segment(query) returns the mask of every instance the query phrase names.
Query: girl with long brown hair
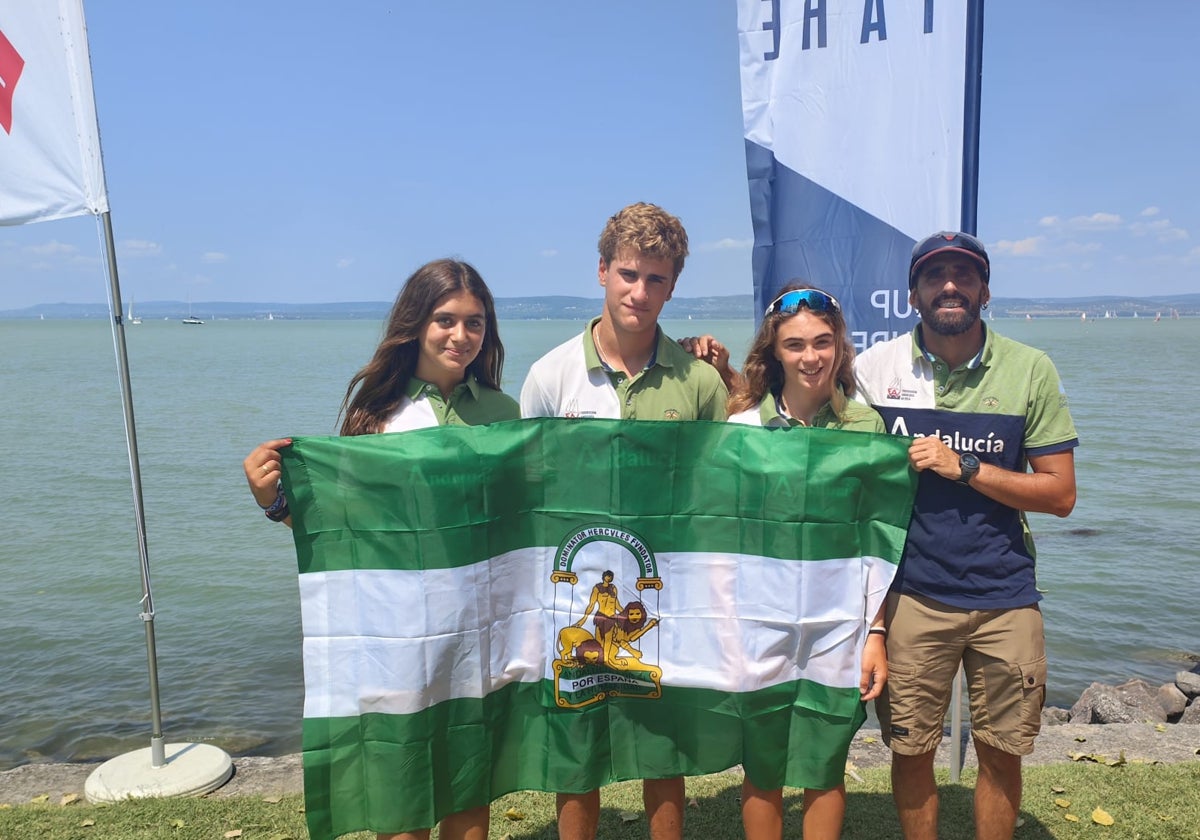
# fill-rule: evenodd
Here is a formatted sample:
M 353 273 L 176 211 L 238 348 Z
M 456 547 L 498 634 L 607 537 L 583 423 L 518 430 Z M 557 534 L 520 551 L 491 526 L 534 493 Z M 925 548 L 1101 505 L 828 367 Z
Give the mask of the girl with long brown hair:
M 519 418 L 518 403 L 499 390 L 504 353 L 498 332 L 493 296 L 477 271 L 466 262 L 444 259 L 425 264 L 408 278 L 393 305 L 382 338 L 370 361 L 351 378 L 342 405 L 342 436 L 413 430 L 443 425 L 476 425 Z M 244 471 L 253 496 L 270 520 L 290 523 L 290 513 L 281 486 L 281 449 L 291 443 L 290 438 L 267 441 L 254 449 L 244 461 Z M 449 815 L 441 821 L 440 836 L 446 840 L 485 840 L 488 833 L 489 809 L 486 805 Z M 395 833 L 379 833 L 378 840 L 429 840 L 429 827 Z

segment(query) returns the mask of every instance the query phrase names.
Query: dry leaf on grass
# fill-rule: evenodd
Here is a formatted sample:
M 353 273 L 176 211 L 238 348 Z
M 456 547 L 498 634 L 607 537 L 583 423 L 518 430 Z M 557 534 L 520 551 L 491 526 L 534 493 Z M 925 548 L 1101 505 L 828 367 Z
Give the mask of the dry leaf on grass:
M 623 823 L 634 822 L 640 820 L 640 815 L 638 812 L 630 811 L 622 811 L 619 816 Z
M 526 814 L 514 807 L 509 807 L 504 813 L 504 817 L 512 821 L 518 821 L 526 819 Z
M 1097 807 L 1092 811 L 1091 818 L 1094 823 L 1104 826 L 1110 826 L 1114 825 L 1115 821 L 1113 817 L 1101 808 Z
M 1055 805 L 1061 808 L 1069 808 L 1071 804 L 1071 801 L 1064 798 L 1057 798 L 1053 801 Z
M 76 793 L 69 793 L 63 795 L 60 800 L 60 805 L 65 806 L 75 803 L 79 800 L 79 795 Z
M 243 834 L 242 829 L 233 829 L 235 830 L 228 831 L 223 834 L 223 837 L 227 840 L 233 840 L 233 838 L 240 838 Z

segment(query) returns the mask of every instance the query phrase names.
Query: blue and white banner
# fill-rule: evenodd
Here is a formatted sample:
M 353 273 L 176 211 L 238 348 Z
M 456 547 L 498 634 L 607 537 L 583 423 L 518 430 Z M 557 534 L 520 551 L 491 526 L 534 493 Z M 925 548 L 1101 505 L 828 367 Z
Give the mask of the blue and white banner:
M 0 225 L 12 225 L 89 214 L 97 215 L 108 210 L 82 0 L 0 0 Z
M 738 0 L 741 77 L 748 174 L 755 241 L 753 263 L 756 314 L 760 314 L 782 286 L 798 279 L 823 288 L 841 300 L 857 349 L 910 329 L 915 314 L 908 305 L 907 271 L 912 245 L 934 231 L 974 228 L 974 161 L 977 145 L 979 49 L 983 0 Z M 964 189 L 968 190 L 971 208 L 965 215 Z

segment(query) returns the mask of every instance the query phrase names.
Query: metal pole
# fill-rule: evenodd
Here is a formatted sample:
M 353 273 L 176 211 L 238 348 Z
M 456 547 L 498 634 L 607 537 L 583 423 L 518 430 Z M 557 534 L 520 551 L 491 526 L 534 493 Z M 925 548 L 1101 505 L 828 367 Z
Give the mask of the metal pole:
M 961 230 L 974 236 L 977 232 L 979 153 L 981 114 L 984 6 L 984 0 L 968 0 L 967 9 L 964 91 L 963 158 L 962 167 L 962 189 L 960 219 Z M 962 763 L 962 694 L 963 670 L 961 666 L 955 674 L 952 691 L 951 734 L 951 762 L 950 777 L 953 784 L 959 781 Z
M 109 297 L 114 320 L 114 339 L 120 385 L 122 392 L 123 415 L 127 442 L 141 573 L 142 594 L 140 616 L 145 628 L 148 664 L 151 707 L 151 767 L 160 769 L 165 763 L 165 749 L 162 730 L 154 628 L 154 610 L 150 579 L 142 488 L 131 385 L 125 337 L 122 305 L 110 212 L 106 211 L 101 214 L 109 279 Z
M 955 675 L 952 688 L 951 715 L 951 757 L 950 779 L 953 784 L 959 782 L 962 764 L 962 696 L 963 668 L 960 666 Z
M 963 147 L 961 213 L 961 230 L 973 235 L 977 233 L 979 154 L 981 112 L 984 0 L 969 0 L 967 10 L 966 54 L 965 61 Z

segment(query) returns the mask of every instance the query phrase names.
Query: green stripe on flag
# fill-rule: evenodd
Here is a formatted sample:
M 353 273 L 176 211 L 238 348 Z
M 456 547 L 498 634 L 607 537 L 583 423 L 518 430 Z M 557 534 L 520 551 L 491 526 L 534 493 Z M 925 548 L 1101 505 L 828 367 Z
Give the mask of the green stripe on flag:
M 654 544 L 656 552 L 713 551 L 781 558 L 821 559 L 862 555 L 898 558 L 907 529 L 913 480 L 906 460 L 907 442 L 896 437 L 823 429 L 771 429 L 705 422 L 667 423 L 542 418 L 471 427 L 443 427 L 400 434 L 339 438 L 298 438 L 284 453 L 284 483 L 290 502 L 301 572 L 357 568 L 443 568 L 466 565 L 522 547 L 557 544 L 572 527 L 596 520 L 633 529 Z
M 304 721 L 304 770 L 307 814 L 312 838 L 332 837 L 363 829 L 392 832 L 433 825 L 441 816 L 485 804 L 509 792 L 528 789 L 583 793 L 614 781 L 714 773 L 744 762 L 752 781 L 765 790 L 781 786 L 829 788 L 842 782 L 847 747 L 866 715 L 855 690 L 836 690 L 803 681 L 741 695 L 690 689 L 666 689 L 661 703 L 618 700 L 582 711 L 546 709 L 546 685 L 514 684 L 481 700 L 452 700 L 413 715 L 366 714 L 350 718 L 308 719 Z

